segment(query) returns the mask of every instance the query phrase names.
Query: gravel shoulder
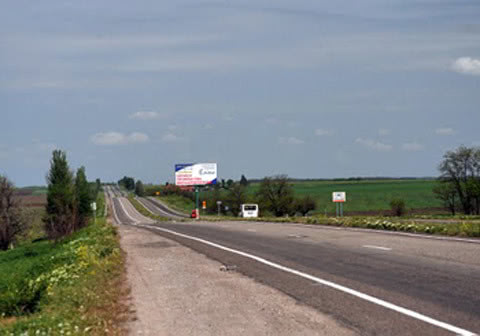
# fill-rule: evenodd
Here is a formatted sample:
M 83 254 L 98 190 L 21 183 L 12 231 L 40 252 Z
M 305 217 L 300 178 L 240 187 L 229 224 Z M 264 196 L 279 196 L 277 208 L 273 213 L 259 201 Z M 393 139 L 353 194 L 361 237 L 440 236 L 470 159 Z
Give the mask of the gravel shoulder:
M 354 335 L 354 332 L 341 325 L 334 319 L 307 306 L 299 304 L 292 298 L 278 291 L 235 272 L 221 271 L 222 265 L 173 241 L 132 226 L 118 225 L 122 248 L 127 254 L 127 275 L 131 290 L 131 301 L 137 317 L 128 326 L 131 335 L 339 335 Z

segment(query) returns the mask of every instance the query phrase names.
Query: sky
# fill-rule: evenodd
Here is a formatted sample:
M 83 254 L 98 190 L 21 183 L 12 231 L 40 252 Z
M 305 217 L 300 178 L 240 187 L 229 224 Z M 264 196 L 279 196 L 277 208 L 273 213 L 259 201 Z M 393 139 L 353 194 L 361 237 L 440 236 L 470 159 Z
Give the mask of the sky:
M 7 175 L 17 186 L 44 185 L 52 150 L 65 149 L 72 170 L 85 165 L 89 180 L 116 181 L 126 175 L 151 183 L 173 182 L 175 163 L 217 162 L 219 178 L 258 178 L 279 174 L 300 178 L 331 178 L 361 176 L 435 176 L 444 152 L 462 145 L 480 146 L 480 2 L 473 0 L 376 0 L 356 1 L 280 0 L 204 1 L 198 0 L 152 1 L 30 1 L 3 1 L 0 13 L 0 174 Z

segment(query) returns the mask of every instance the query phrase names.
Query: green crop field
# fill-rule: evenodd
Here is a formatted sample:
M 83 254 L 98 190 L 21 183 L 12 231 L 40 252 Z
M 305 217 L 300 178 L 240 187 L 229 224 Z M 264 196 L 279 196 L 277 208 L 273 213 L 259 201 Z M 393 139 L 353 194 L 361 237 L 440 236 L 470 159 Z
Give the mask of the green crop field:
M 437 181 L 431 180 L 363 180 L 361 181 L 306 181 L 292 182 L 295 195 L 301 196 L 305 195 L 309 195 L 315 198 L 317 202 L 317 213 L 324 213 L 326 208 L 328 213 L 332 214 L 335 210 L 335 205 L 332 201 L 332 192 L 339 191 L 343 191 L 347 193 L 347 201 L 344 205 L 344 211 L 361 212 L 378 211 L 390 209 L 390 201 L 395 198 L 400 198 L 404 200 L 408 209 L 418 209 L 437 208 L 443 206 L 434 196 L 432 189 Z M 259 184 L 255 182 L 249 186 L 248 191 L 251 196 L 258 190 Z

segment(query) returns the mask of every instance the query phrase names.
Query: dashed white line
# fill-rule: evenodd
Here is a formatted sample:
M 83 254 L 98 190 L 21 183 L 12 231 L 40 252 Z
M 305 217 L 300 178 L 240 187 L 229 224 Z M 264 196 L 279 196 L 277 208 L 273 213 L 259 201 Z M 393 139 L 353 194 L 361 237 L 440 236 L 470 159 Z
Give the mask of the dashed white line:
M 270 261 L 266 259 L 241 251 L 237 250 L 215 243 L 199 238 L 176 232 L 168 229 L 162 228 L 156 226 L 139 224 L 138 226 L 153 229 L 198 242 L 248 258 L 269 266 L 298 276 L 340 291 L 351 295 L 372 303 L 397 312 L 432 325 L 444 329 L 461 336 L 477 336 L 474 333 L 447 323 L 432 318 L 422 314 L 386 301 L 355 290 L 314 276 Z
M 389 251 L 393 249 L 391 248 L 381 246 L 369 245 L 364 245 L 361 247 L 368 248 L 382 250 Z

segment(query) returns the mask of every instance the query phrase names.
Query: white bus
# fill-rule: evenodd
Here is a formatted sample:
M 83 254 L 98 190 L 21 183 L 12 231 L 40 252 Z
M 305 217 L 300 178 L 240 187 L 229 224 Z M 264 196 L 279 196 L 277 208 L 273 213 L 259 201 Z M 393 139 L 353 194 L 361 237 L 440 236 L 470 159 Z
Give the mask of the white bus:
M 240 217 L 247 218 L 257 218 L 259 213 L 259 209 L 257 204 L 242 204 L 241 207 Z

